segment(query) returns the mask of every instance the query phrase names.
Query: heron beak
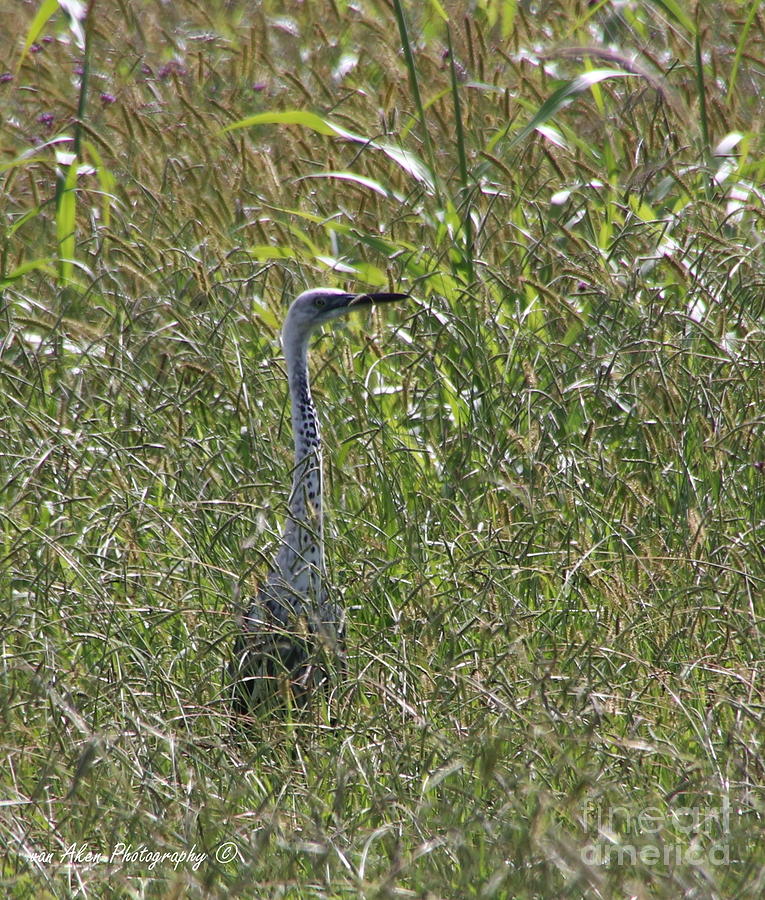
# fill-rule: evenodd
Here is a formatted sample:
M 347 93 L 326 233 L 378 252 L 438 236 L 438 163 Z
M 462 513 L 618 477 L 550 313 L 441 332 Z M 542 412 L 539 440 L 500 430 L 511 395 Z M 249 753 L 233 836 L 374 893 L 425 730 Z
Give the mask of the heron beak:
M 348 295 L 348 299 L 341 305 L 350 308 L 369 306 L 374 304 L 392 302 L 405 299 L 411 296 L 407 293 L 384 293 L 368 293 Z

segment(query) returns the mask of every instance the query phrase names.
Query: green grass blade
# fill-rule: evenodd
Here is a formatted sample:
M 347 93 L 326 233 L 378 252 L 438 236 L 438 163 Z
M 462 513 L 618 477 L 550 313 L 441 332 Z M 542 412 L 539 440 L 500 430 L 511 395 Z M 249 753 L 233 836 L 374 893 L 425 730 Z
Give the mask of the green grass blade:
M 689 35 L 697 35 L 697 29 L 693 20 L 688 14 L 682 5 L 676 0 L 652 0 L 653 4 L 663 10 L 672 19 L 684 27 Z
M 702 155 L 706 166 L 711 174 L 712 164 L 712 158 L 706 98 L 706 93 L 701 42 L 701 35 L 697 33 L 695 37 L 694 47 L 695 57 L 695 76 L 698 89 L 697 93 L 699 106 L 699 121 L 702 146 Z
M 268 125 L 296 125 L 327 136 L 334 136 L 381 151 L 407 173 L 424 184 L 431 190 L 436 190 L 431 170 L 413 152 L 383 141 L 378 141 L 363 137 L 340 126 L 331 120 L 308 111 L 300 110 L 264 112 L 231 123 L 221 130 L 221 134 L 247 128 Z
M 221 134 L 241 129 L 264 125 L 298 125 L 321 134 L 338 136 L 355 141 L 365 141 L 363 137 L 349 132 L 317 114 L 304 110 L 292 109 L 294 110 L 265 112 L 252 115 L 229 124 L 221 130 Z
M 302 180 L 318 178 L 329 178 L 347 182 L 370 190 L 386 198 L 390 196 L 390 192 L 378 181 L 349 171 L 331 171 L 327 172 L 311 173 L 300 177 L 298 180 Z
M 46 24 L 53 14 L 58 11 L 59 7 L 58 0 L 43 0 L 27 31 L 23 47 L 17 65 L 17 71 L 19 70 L 30 48 L 37 40 Z
M 68 167 L 60 182 L 57 204 L 56 232 L 59 256 L 59 269 L 60 281 L 63 286 L 69 284 L 72 278 L 76 244 L 76 217 L 78 162 L 76 158 Z
M 6 287 L 19 280 L 31 272 L 40 271 L 48 275 L 55 275 L 55 270 L 52 265 L 57 261 L 55 258 L 50 257 L 25 261 L 0 278 L 0 288 Z
M 473 253 L 474 247 L 471 196 L 465 137 L 458 79 L 452 43 L 451 30 L 448 25 L 446 29 L 450 67 L 451 93 L 454 112 L 455 133 L 460 175 L 462 186 L 462 201 L 459 206 L 464 240 L 464 251 L 468 284 L 473 284 L 475 276 Z
M 409 38 L 405 14 L 401 0 L 394 0 L 393 6 L 399 31 L 403 53 L 406 64 L 410 88 L 419 119 L 422 139 L 425 149 L 425 154 L 429 164 L 428 181 L 432 186 L 438 200 L 439 190 L 436 174 L 435 158 L 419 86 L 419 80 L 414 56 Z
M 730 103 L 735 92 L 738 79 L 738 74 L 741 63 L 741 60 L 747 46 L 747 41 L 752 25 L 755 20 L 758 11 L 761 7 L 761 0 L 751 0 L 750 7 L 740 34 L 737 44 L 733 63 L 728 80 L 728 88 L 726 98 L 727 102 Z
M 528 124 L 509 140 L 508 147 L 512 147 L 522 142 L 540 126 L 544 124 L 572 101 L 579 94 L 590 89 L 594 85 L 606 79 L 612 78 L 635 77 L 634 73 L 613 69 L 597 69 L 582 74 L 564 84 L 548 97 Z M 487 151 L 491 152 L 498 142 L 507 136 L 508 128 L 494 136 L 487 146 Z

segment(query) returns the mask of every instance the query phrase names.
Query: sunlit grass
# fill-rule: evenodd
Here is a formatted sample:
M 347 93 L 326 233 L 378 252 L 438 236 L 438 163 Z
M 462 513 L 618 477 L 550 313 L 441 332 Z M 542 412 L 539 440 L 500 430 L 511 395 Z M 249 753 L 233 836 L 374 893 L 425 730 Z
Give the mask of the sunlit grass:
M 448 24 L 439 5 L 91 5 L 87 55 L 67 18 L 14 7 L 0 38 L 3 228 L 0 263 L 2 689 L 5 758 L 2 882 L 9 896 L 129 896 L 740 897 L 762 893 L 762 631 L 765 399 L 762 116 L 763 24 L 758 4 L 587 4 L 566 0 L 539 11 L 515 2 L 449 8 Z M 290 298 L 316 284 L 411 290 L 410 302 L 327 331 L 313 347 L 314 390 L 325 428 L 330 580 L 349 611 L 349 678 L 336 689 L 337 728 L 319 707 L 310 721 L 265 721 L 234 729 L 224 679 L 240 602 L 267 571 L 287 501 L 291 455 L 286 383 L 276 335 Z

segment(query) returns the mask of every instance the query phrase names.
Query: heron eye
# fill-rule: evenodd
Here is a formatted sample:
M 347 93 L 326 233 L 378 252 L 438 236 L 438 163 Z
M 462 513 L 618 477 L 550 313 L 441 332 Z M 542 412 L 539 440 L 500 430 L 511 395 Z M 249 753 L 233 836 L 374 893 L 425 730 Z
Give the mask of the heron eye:
M 320 308 L 325 306 L 325 300 L 320 297 L 315 299 L 315 306 Z

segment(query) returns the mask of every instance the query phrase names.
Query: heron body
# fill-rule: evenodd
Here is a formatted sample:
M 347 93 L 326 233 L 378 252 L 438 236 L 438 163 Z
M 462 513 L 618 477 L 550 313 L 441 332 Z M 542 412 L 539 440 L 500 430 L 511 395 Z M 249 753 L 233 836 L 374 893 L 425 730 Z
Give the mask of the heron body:
M 270 701 L 286 700 L 288 695 L 301 704 L 316 687 L 329 684 L 330 671 L 344 656 L 344 612 L 328 595 L 325 573 L 322 491 L 322 449 L 318 417 L 311 393 L 308 366 L 308 344 L 313 331 L 324 323 L 371 304 L 403 299 L 407 294 L 388 293 L 352 294 L 329 288 L 308 290 L 293 300 L 282 328 L 282 345 L 287 366 L 295 456 L 288 510 L 273 570 L 248 607 L 235 645 L 232 672 L 234 708 L 241 713 L 251 712 Z

